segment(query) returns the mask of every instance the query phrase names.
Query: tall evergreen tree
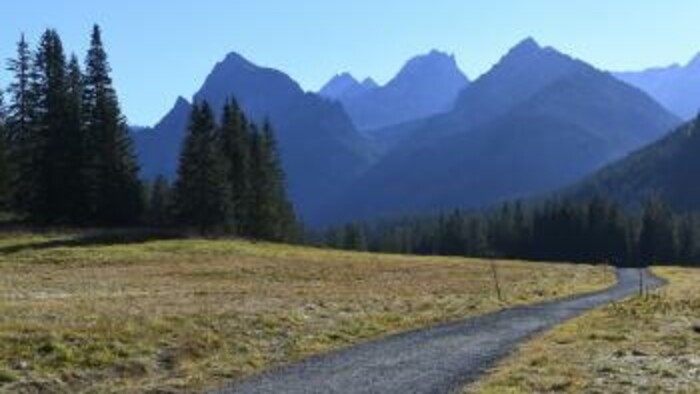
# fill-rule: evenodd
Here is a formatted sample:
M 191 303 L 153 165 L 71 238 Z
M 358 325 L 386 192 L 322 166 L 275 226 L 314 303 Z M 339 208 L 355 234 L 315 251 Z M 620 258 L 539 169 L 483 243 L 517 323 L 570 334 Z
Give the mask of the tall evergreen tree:
M 275 230 L 276 234 L 273 236 L 273 240 L 286 241 L 291 241 L 297 237 L 298 228 L 293 207 L 288 197 L 287 192 L 286 178 L 282 166 L 280 154 L 272 126 L 267 120 L 263 126 L 263 131 L 262 135 L 267 168 L 270 174 L 270 192 L 273 203 L 274 220 L 277 225 Z
M 254 126 L 251 134 L 250 151 L 250 168 L 249 172 L 251 181 L 248 206 L 247 234 L 255 238 L 277 241 L 288 240 L 295 237 L 295 228 L 296 224 L 292 207 L 286 196 L 285 182 L 276 146 L 276 142 L 270 125 L 266 122 L 261 133 Z
M 165 176 L 159 175 L 150 187 L 148 199 L 147 219 L 147 223 L 152 226 L 158 227 L 162 227 L 170 224 L 171 191 L 170 186 Z
M 674 223 L 673 216 L 668 207 L 659 199 L 655 197 L 650 199 L 645 203 L 642 221 L 642 226 L 639 241 L 639 246 L 641 262 L 646 265 L 664 263 L 669 263 L 674 257 L 675 246 Z
M 361 251 L 367 251 L 367 242 L 364 229 L 362 227 L 359 223 L 353 223 L 345 226 L 344 233 L 344 239 L 343 241 L 344 249 L 350 250 Z
M 79 131 L 73 130 L 68 120 L 68 87 L 66 61 L 61 41 L 56 31 L 49 29 L 41 37 L 33 62 L 33 79 L 30 86 L 35 99 L 34 106 L 33 143 L 31 148 L 32 166 L 35 182 L 29 202 L 28 212 L 32 220 L 44 223 L 64 223 L 70 221 L 69 214 L 72 195 L 66 182 L 72 174 L 68 164 L 73 153 L 65 143 L 71 139 L 71 135 Z
M 229 190 L 225 175 L 224 164 L 216 144 L 216 126 L 213 113 L 208 103 L 204 102 L 201 104 L 195 103 L 192 110 L 188 131 L 180 158 L 178 173 L 178 178 L 175 185 L 175 212 L 178 222 L 182 225 L 195 228 L 202 233 L 207 233 L 225 226 L 226 205 L 229 200 Z
M 243 234 L 245 230 L 245 222 L 249 215 L 248 205 L 247 204 L 251 181 L 250 176 L 250 148 L 249 125 L 243 112 L 235 101 L 229 101 L 224 105 L 221 126 L 219 130 L 218 144 L 225 168 L 226 181 L 230 188 L 230 202 L 227 206 L 227 217 L 228 225 L 235 233 Z
M 0 211 L 6 211 L 10 209 L 10 180 L 11 174 L 9 154 L 9 144 L 7 130 L 5 126 L 6 118 L 3 90 L 0 87 Z
M 23 34 L 17 44 L 16 57 L 9 60 L 7 69 L 13 74 L 13 80 L 9 86 L 9 104 L 7 110 L 6 128 L 8 147 L 8 157 L 10 161 L 9 193 L 13 209 L 25 213 L 29 207 L 29 202 L 32 198 L 35 182 L 33 167 L 33 155 L 35 135 L 33 126 L 35 101 L 31 88 L 32 82 L 32 53 Z
M 63 142 L 65 146 L 65 169 L 67 176 L 64 182 L 67 198 L 66 210 L 71 222 L 76 223 L 86 223 L 89 219 L 89 212 L 86 208 L 89 203 L 88 194 L 87 163 L 88 155 L 86 143 L 86 135 L 83 122 L 82 100 L 84 93 L 84 78 L 77 57 L 73 54 L 70 59 L 67 71 L 66 127 L 69 131 Z
M 678 228 L 678 245 L 677 258 L 680 262 L 687 263 L 693 263 L 693 260 L 697 254 L 698 250 L 696 221 L 693 215 L 688 214 L 681 219 Z
M 140 181 L 138 177 L 138 167 L 131 138 L 120 109 L 117 97 L 110 75 L 111 71 L 102 41 L 100 28 L 96 25 L 93 29 L 90 46 L 86 59 L 82 107 L 87 149 L 89 153 L 86 173 L 89 186 L 89 207 L 94 223 L 104 225 L 117 225 L 134 223 L 139 217 L 143 206 Z

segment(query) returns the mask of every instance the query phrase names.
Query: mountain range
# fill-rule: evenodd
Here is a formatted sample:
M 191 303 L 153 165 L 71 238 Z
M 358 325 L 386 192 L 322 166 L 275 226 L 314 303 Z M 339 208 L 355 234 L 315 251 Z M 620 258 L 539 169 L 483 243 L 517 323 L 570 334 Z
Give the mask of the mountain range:
M 667 108 L 682 118 L 688 120 L 696 116 L 700 108 L 700 55 L 698 55 L 685 65 L 676 64 L 666 67 L 653 68 L 642 71 L 614 73 L 616 77 L 645 91 Z
M 367 78 L 362 84 L 349 74 L 345 73 L 335 77 L 320 90 L 319 95 L 340 101 L 359 130 L 373 130 L 423 118 L 450 110 L 460 91 L 469 84 L 469 80 L 459 68 L 453 56 L 434 50 L 427 54 L 415 57 L 407 62 L 394 78 L 382 86 L 377 86 L 373 80 Z
M 451 112 L 420 121 L 418 126 L 404 125 L 410 132 L 381 160 L 351 186 L 341 199 L 327 207 L 327 220 L 346 220 L 448 209 L 454 207 L 481 207 L 503 200 L 523 197 L 556 189 L 576 181 L 605 165 L 660 137 L 680 121 L 646 94 L 583 62 L 565 55 L 551 48 L 542 48 L 533 39 L 527 39 L 516 46 L 489 71 L 463 90 Z
M 282 72 L 256 65 L 234 52 L 216 65 L 192 100 L 207 100 L 217 109 L 229 98 L 235 98 L 254 122 L 270 121 L 276 130 L 292 201 L 304 220 L 313 226 L 392 215 L 429 212 L 460 207 L 484 207 L 503 200 L 539 195 L 571 185 L 635 151 L 662 138 L 682 121 L 643 90 L 623 81 L 623 76 L 610 74 L 528 38 L 511 49 L 491 70 L 472 82 L 459 70 L 453 56 L 436 51 L 411 59 L 391 81 L 381 87 L 369 78 L 360 82 L 348 73 L 338 74 L 317 93 L 304 92 L 296 82 Z M 169 113 L 154 127 L 134 133 L 144 177 L 151 178 L 161 173 L 173 179 L 191 105 L 188 99 L 179 98 Z
M 259 123 L 268 119 L 274 127 L 289 187 L 290 196 L 302 218 L 313 217 L 315 208 L 345 188 L 374 162 L 373 150 L 366 140 L 359 134 L 339 103 L 326 100 L 315 94 L 304 92 L 298 84 L 285 74 L 279 71 L 255 65 L 238 54 L 232 53 L 216 65 L 194 97 L 195 101 L 207 100 L 215 109 L 221 109 L 226 99 L 235 99 L 252 120 Z M 186 99 L 178 99 L 172 110 L 153 128 L 135 134 L 136 147 L 141 162 L 143 175 L 148 178 L 163 174 L 172 179 L 176 173 L 180 149 L 187 127 L 191 105 Z
M 321 96 L 327 98 L 341 101 L 348 100 L 354 97 L 361 95 L 379 87 L 379 85 L 372 79 L 368 77 L 361 82 L 357 80 L 349 73 L 343 73 L 335 76 L 327 83 L 322 88 L 318 93 Z

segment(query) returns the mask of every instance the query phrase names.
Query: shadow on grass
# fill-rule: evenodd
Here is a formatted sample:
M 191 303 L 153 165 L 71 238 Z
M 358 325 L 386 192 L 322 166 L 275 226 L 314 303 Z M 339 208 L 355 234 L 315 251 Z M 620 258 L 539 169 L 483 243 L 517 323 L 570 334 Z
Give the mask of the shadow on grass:
M 183 239 L 187 237 L 180 233 L 174 232 L 147 230 L 112 230 L 110 231 L 102 231 L 86 232 L 65 238 L 34 243 L 4 246 L 6 247 L 0 247 L 0 254 L 5 255 L 13 254 L 25 251 L 37 250 L 43 250 L 62 247 L 108 246 L 114 245 L 137 244 L 141 244 L 151 241 L 164 240 Z

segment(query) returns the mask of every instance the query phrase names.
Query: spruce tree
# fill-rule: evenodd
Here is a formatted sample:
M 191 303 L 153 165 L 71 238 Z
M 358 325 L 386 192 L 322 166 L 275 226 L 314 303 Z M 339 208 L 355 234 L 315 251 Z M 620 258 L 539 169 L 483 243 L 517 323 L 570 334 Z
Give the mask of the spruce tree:
M 86 135 L 86 144 L 88 152 L 86 175 L 90 188 L 88 197 L 90 213 L 96 225 L 120 225 L 134 223 L 139 217 L 142 209 L 141 184 L 138 175 L 138 167 L 131 138 L 120 109 L 117 97 L 110 75 L 110 68 L 102 41 L 100 28 L 96 25 L 93 29 L 90 47 L 87 54 L 86 60 L 82 106 L 84 124 Z
M 248 195 L 250 191 L 250 148 L 249 127 L 246 117 L 235 101 L 225 103 L 217 141 L 224 165 L 226 181 L 230 189 L 230 201 L 227 205 L 227 223 L 231 230 L 238 234 L 243 234 L 245 230 L 245 222 L 249 214 L 247 207 Z
M 197 229 L 201 233 L 207 233 L 219 229 L 225 225 L 226 203 L 229 197 L 223 162 L 216 144 L 216 126 L 211 108 L 206 101 L 201 104 L 195 103 L 192 110 L 188 131 L 181 154 L 178 172 L 178 178 L 175 185 L 175 214 L 179 224 Z
M 270 192 L 273 209 L 273 219 L 276 224 L 274 240 L 285 241 L 290 241 L 297 237 L 298 228 L 294 211 L 291 203 L 287 195 L 286 180 L 279 153 L 276 140 L 272 126 L 267 120 L 263 125 L 262 141 L 264 148 L 265 157 L 270 179 Z
M 164 227 L 170 223 L 171 190 L 167 180 L 163 175 L 159 175 L 151 186 L 148 199 L 147 222 L 150 226 L 159 227 Z
M 41 37 L 32 66 L 33 78 L 31 82 L 31 89 L 35 99 L 33 111 L 34 111 L 33 138 L 31 149 L 32 159 L 32 170 L 35 180 L 28 208 L 28 213 L 31 220 L 42 223 L 65 223 L 70 221 L 68 215 L 71 196 L 65 181 L 72 175 L 67 163 L 73 152 L 67 149 L 66 142 L 74 131 L 68 121 L 68 88 L 66 72 L 66 61 L 61 41 L 56 31 L 49 29 Z
M 84 78 L 77 57 L 72 55 L 68 65 L 67 74 L 67 85 L 66 126 L 69 131 L 64 139 L 65 149 L 65 169 L 67 176 L 64 181 L 67 197 L 67 215 L 72 223 L 79 224 L 86 223 L 89 219 L 89 213 L 86 208 L 89 202 L 88 196 L 87 161 L 88 156 L 86 144 L 86 135 L 83 125 L 83 118 L 82 103 Z
M 7 69 L 13 74 L 13 80 L 9 86 L 9 104 L 7 110 L 6 130 L 7 136 L 7 154 L 10 162 L 9 195 L 13 209 L 25 214 L 33 197 L 35 180 L 33 168 L 33 155 L 35 135 L 33 126 L 35 101 L 31 90 L 32 80 L 32 53 L 23 34 L 17 44 L 16 57 L 9 60 Z
M 364 230 L 360 223 L 353 223 L 345 226 L 344 231 L 344 238 L 343 242 L 344 246 L 344 249 L 358 251 L 367 251 L 367 242 Z
M 257 238 L 273 241 L 288 241 L 296 236 L 296 224 L 292 207 L 286 196 L 285 181 L 276 146 L 276 142 L 270 124 L 266 122 L 261 133 L 254 126 L 251 134 L 250 153 L 250 169 L 251 189 L 249 194 L 247 235 Z
M 695 221 L 692 215 L 686 213 L 680 221 L 677 232 L 678 234 L 678 249 L 677 258 L 680 262 L 687 263 L 692 263 L 696 253 L 696 236 L 697 238 Z
M 641 262 L 644 265 L 669 263 L 674 258 L 675 246 L 674 220 L 671 212 L 667 205 L 663 203 L 660 199 L 654 197 L 645 202 L 642 220 L 642 226 L 639 241 L 639 246 Z
M 11 171 L 9 157 L 9 144 L 7 132 L 5 125 L 6 117 L 3 92 L 0 88 L 0 211 L 6 211 L 10 209 L 10 187 Z

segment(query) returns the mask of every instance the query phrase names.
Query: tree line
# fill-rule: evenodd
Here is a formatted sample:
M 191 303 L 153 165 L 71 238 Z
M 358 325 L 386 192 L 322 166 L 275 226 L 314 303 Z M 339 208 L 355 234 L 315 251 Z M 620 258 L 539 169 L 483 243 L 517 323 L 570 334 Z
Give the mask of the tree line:
M 257 239 L 291 242 L 298 239 L 298 227 L 292 206 L 286 195 L 284 176 L 273 131 L 269 122 L 265 122 L 261 128 L 248 121 L 244 113 L 233 99 L 225 103 L 219 124 L 215 120 L 215 116 L 208 102 L 195 103 L 191 112 L 188 130 L 180 157 L 177 180 L 171 188 L 164 177 L 159 177 L 150 188 L 151 221 L 161 226 L 178 224 L 197 229 L 201 233 L 230 233 Z
M 11 210 L 30 222 L 45 225 L 82 224 L 125 225 L 135 220 L 142 209 L 137 165 L 130 137 L 109 75 L 110 71 L 99 28 L 95 26 L 83 71 L 75 54 L 67 60 L 60 37 L 55 30 L 49 29 L 41 37 L 36 49 L 32 51 L 23 35 L 18 44 L 16 58 L 9 60 L 8 70 L 15 76 L 8 90 L 8 106 L 4 113 L 2 141 L 3 175 L 1 192 L 5 210 Z
M 333 248 L 427 255 L 444 255 L 522 259 L 545 261 L 598 262 L 632 266 L 670 263 L 691 265 L 700 264 L 700 216 L 692 213 L 676 214 L 660 199 L 653 197 L 648 199 L 639 210 L 627 210 L 603 197 L 597 197 L 587 201 L 550 201 L 536 204 L 506 203 L 495 209 L 479 212 L 459 210 L 433 216 L 411 217 L 367 223 L 353 223 L 329 229 L 315 237 L 316 242 Z
M 172 186 L 162 177 L 153 182 L 141 181 L 133 142 L 110 75 L 111 71 L 99 26 L 94 26 L 88 50 L 82 66 L 76 55 L 66 56 L 59 34 L 54 29 L 47 29 L 33 50 L 22 34 L 17 46 L 16 56 L 8 61 L 7 68 L 13 76 L 7 91 L 7 99 L 0 88 L 0 211 L 20 222 L 44 226 L 97 226 L 102 227 L 135 226 L 163 227 L 234 234 L 269 240 L 289 240 L 297 232 L 294 213 L 286 195 L 284 178 L 271 125 L 266 122 L 261 129 L 247 120 L 243 112 L 233 100 L 223 107 L 220 125 L 215 122 L 213 112 L 206 102 L 196 103 L 192 112 L 187 137 L 183 145 L 177 179 Z

